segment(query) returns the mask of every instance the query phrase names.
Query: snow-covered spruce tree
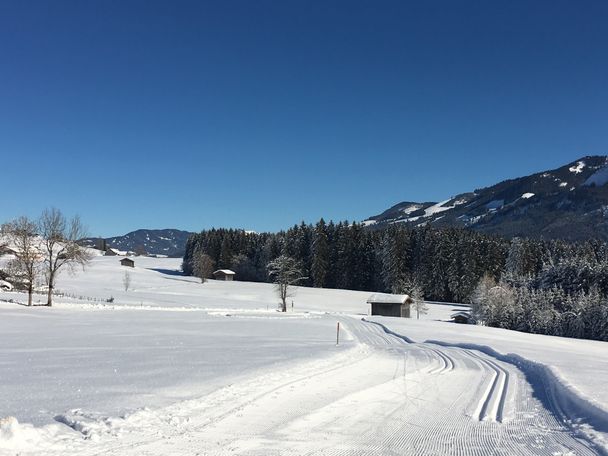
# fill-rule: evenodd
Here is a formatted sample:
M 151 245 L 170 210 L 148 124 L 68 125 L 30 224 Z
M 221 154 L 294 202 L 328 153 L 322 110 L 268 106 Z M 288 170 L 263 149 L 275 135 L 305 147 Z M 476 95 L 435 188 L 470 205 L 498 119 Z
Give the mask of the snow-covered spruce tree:
M 545 256 L 545 249 L 541 242 L 528 239 L 524 239 L 517 237 L 511 241 L 505 265 L 505 271 L 515 277 L 528 277 L 537 275 L 541 269 L 543 264 L 543 259 Z
M 3 225 L 1 231 L 3 236 L 11 245 L 16 251 L 15 258 L 9 262 L 8 267 L 12 275 L 23 280 L 26 284 L 28 295 L 28 306 L 32 306 L 33 291 L 36 282 L 41 272 L 41 265 L 42 257 L 37 234 L 38 228 L 37 223 L 27 217 L 23 216 Z
M 281 301 L 281 308 L 282 312 L 287 312 L 287 298 L 293 295 L 293 286 L 296 285 L 306 278 L 302 276 L 301 266 L 299 262 L 293 258 L 286 255 L 282 255 L 268 263 L 268 274 L 271 279 L 276 285 L 276 290 Z
M 493 314 L 493 309 L 491 309 L 492 303 L 490 296 L 490 290 L 497 285 L 493 277 L 486 274 L 482 278 L 475 289 L 471 297 L 470 304 L 471 302 L 471 313 L 476 321 L 481 324 L 487 325 Z
M 314 287 L 323 288 L 326 284 L 326 278 L 328 274 L 329 264 L 329 256 L 328 235 L 326 225 L 324 220 L 320 219 L 315 228 L 312 247 L 312 257 L 311 274 Z
M 380 263 L 382 268 L 381 273 L 384 280 L 385 290 L 395 293 L 399 293 L 398 288 L 403 285 L 401 282 L 405 279 L 407 274 L 408 258 L 410 249 L 409 237 L 404 230 L 392 227 L 384 231 L 381 240 L 379 253 L 380 257 Z
M 231 264 L 234 252 L 233 252 L 231 244 L 231 233 L 224 237 L 221 244 L 221 248 L 219 257 L 217 263 L 220 268 L 230 268 Z
M 42 239 L 42 246 L 48 292 L 47 306 L 52 306 L 52 297 L 57 275 L 65 267 L 73 271 L 76 266 L 85 267 L 91 259 L 91 254 L 77 242 L 86 236 L 86 231 L 77 215 L 68 221 L 61 211 L 55 208 L 44 210 L 39 222 L 39 234 Z
M 241 281 L 257 281 L 257 272 L 254 264 L 252 260 L 245 254 L 239 253 L 233 257 L 231 269 L 236 273 L 236 277 Z

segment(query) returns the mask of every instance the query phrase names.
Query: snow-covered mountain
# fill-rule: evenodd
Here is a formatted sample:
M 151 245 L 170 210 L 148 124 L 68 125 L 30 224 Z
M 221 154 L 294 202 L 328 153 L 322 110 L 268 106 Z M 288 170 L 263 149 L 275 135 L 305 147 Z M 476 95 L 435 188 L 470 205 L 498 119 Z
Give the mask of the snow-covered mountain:
M 120 236 L 105 238 L 106 246 L 123 251 L 127 251 L 138 252 L 143 251 L 150 255 L 165 255 L 171 257 L 182 257 L 185 251 L 185 246 L 188 238 L 192 233 L 186 231 L 175 229 L 140 229 Z M 84 240 L 87 245 L 94 246 L 98 245 L 99 238 L 88 238 Z
M 597 238 L 608 240 L 608 160 L 607 156 L 587 156 L 559 168 L 501 182 L 493 186 L 458 195 L 440 202 L 402 202 L 362 222 L 367 226 L 375 228 L 395 224 L 405 224 L 409 226 L 421 226 L 427 224 L 437 227 L 458 226 L 511 237 L 516 236 L 555 238 L 574 240 Z

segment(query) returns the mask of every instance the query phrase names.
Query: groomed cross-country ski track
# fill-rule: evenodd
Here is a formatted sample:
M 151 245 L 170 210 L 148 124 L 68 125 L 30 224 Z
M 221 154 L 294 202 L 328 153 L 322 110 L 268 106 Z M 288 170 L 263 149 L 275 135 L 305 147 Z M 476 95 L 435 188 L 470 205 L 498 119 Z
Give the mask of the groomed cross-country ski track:
M 114 455 L 365 455 L 588 455 L 605 453 L 571 423 L 549 391 L 515 365 L 475 349 L 414 342 L 377 322 L 343 316 L 338 318 L 358 344 L 353 348 L 326 358 L 301 362 L 284 369 L 262 374 L 217 390 L 206 396 L 154 410 L 145 409 L 122 418 L 91 417 L 77 411 L 57 417 L 57 421 L 71 427 L 79 437 L 61 436 L 41 442 L 37 450 L 45 454 Z

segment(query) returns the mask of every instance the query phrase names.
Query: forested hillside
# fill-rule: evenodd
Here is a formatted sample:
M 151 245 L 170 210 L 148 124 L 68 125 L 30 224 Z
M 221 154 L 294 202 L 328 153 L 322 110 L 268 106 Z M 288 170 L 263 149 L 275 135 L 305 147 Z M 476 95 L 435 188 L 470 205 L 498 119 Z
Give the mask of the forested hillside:
M 235 270 L 237 280 L 252 281 L 269 281 L 266 268 L 268 263 L 283 253 L 299 261 L 305 280 L 302 285 L 318 287 L 390 292 L 408 292 L 413 285 L 421 288 L 426 299 L 450 302 L 473 303 L 477 318 L 488 325 L 539 333 L 554 334 L 608 340 L 608 245 L 600 241 L 573 243 L 557 240 L 546 241 L 516 238 L 512 240 L 457 228 L 446 229 L 393 227 L 382 230 L 366 230 L 361 224 L 342 222 L 336 224 L 320 221 L 315 226 L 303 224 L 278 233 L 247 233 L 241 230 L 215 229 L 192 235 L 188 241 L 183 266 L 185 273 L 192 274 L 192 259 L 197 251 L 209 255 L 217 268 L 229 268 Z
M 586 156 L 558 168 L 503 181 L 491 186 L 460 194 L 440 202 L 420 202 L 404 201 L 363 222 L 367 227 L 380 228 L 393 224 L 403 225 L 412 227 L 430 223 L 434 228 L 451 227 L 465 227 L 478 231 L 512 238 L 516 236 L 543 239 L 567 239 L 573 241 L 592 239 L 608 240 L 608 156 Z

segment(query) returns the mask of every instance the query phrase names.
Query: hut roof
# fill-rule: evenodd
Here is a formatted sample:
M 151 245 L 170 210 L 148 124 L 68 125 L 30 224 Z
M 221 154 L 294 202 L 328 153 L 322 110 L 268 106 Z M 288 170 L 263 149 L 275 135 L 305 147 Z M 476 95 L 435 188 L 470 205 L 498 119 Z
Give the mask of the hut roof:
M 471 319 L 471 315 L 469 312 L 463 311 L 459 311 L 452 314 L 451 317 L 453 319 L 459 316 L 469 319 Z
M 212 274 L 222 273 L 228 275 L 233 275 L 237 274 L 233 271 L 228 269 L 219 269 L 221 270 L 217 270 Z
M 368 298 L 367 303 L 396 304 L 406 304 L 411 302 L 410 296 L 406 295 L 399 295 L 391 294 L 377 293 L 372 295 Z

